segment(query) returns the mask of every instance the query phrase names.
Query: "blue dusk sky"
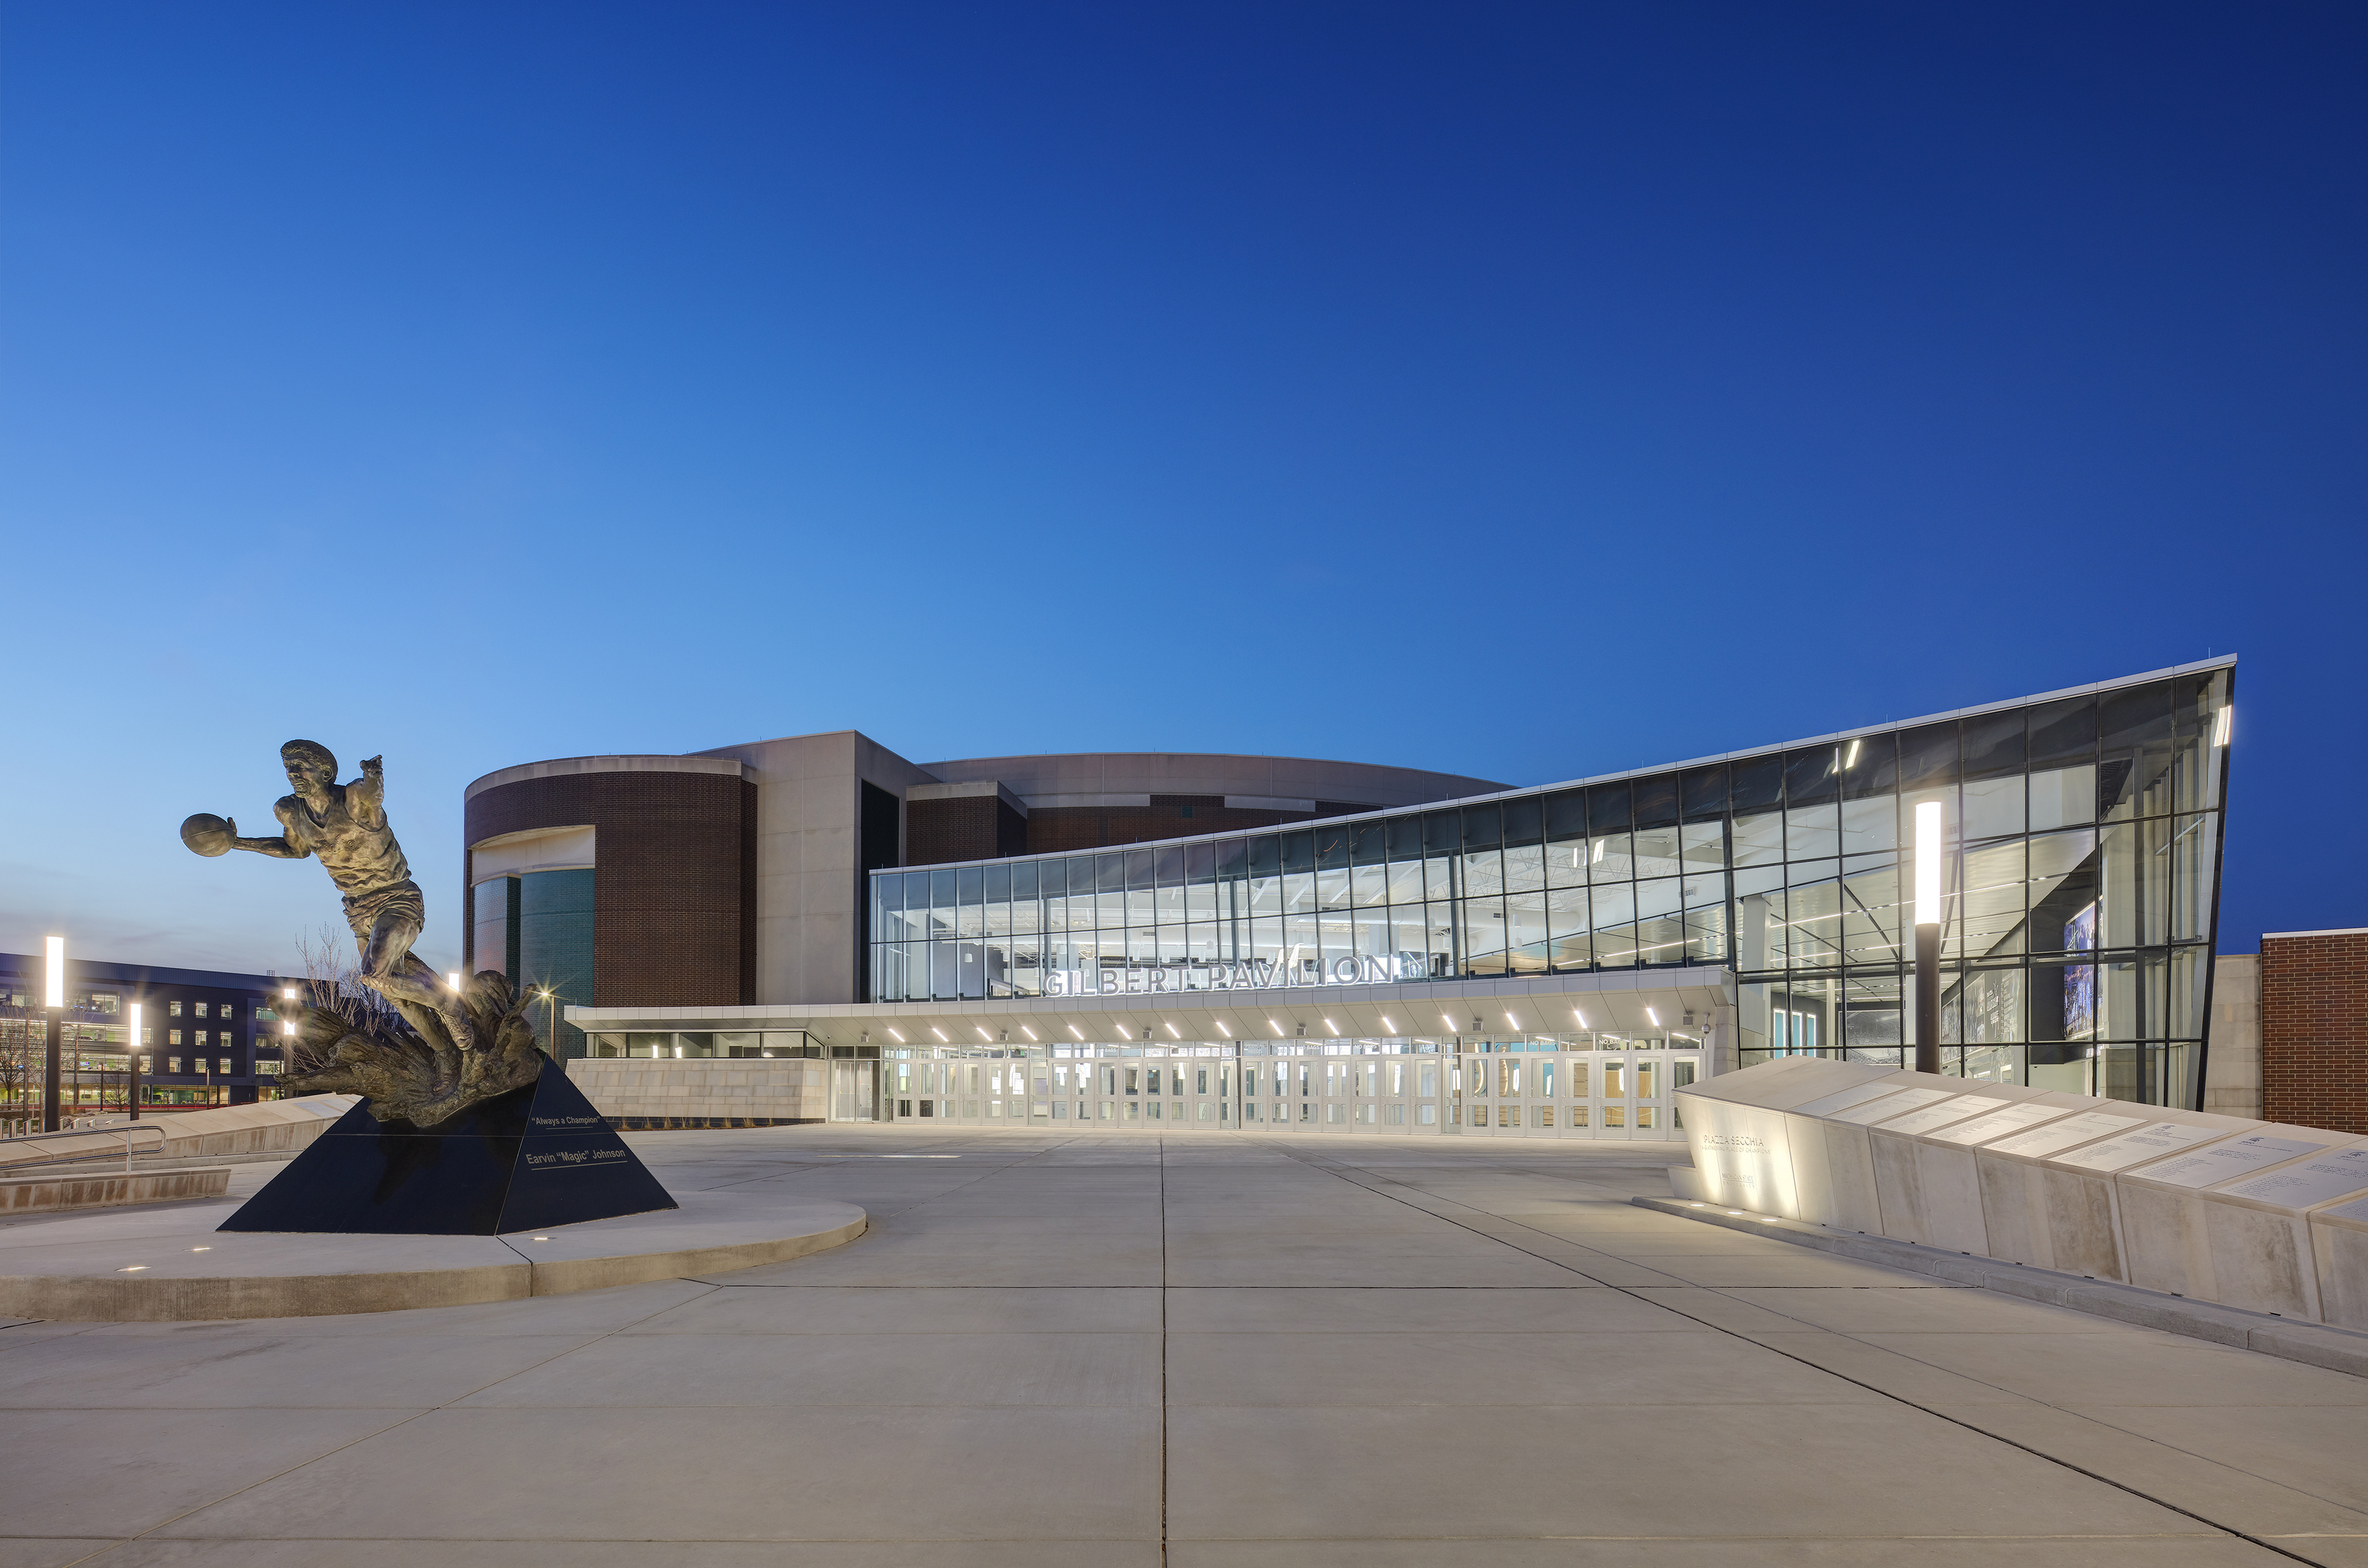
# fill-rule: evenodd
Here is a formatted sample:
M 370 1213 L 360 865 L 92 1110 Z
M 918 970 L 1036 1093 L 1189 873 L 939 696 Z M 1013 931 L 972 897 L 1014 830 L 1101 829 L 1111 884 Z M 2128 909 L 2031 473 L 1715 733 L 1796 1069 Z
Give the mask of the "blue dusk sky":
M 556 755 L 682 750 L 853 726 L 916 760 L 1003 752 L 1208 749 L 1357 758 L 1542 784 L 2241 654 L 2222 950 L 2248 951 L 2260 931 L 2363 925 L 2362 565 L 2368 324 L 2368 11 L 2355 5 L 1022 4 L 129 4 L 0 6 L 0 516 L 8 603 L 0 949 L 63 929 L 88 957 L 280 969 L 336 909 L 317 866 L 188 855 L 175 829 L 201 809 L 268 832 L 285 738 L 385 757 L 392 814 L 430 903 L 424 958 L 457 961 L 462 787 L 487 770 Z

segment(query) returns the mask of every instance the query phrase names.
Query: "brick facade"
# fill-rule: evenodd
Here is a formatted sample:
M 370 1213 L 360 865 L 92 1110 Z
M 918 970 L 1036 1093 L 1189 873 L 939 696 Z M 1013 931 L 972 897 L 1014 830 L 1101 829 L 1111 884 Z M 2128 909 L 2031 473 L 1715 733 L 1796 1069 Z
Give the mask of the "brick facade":
M 1015 856 L 1029 852 L 1029 822 L 997 795 L 972 795 L 950 798 L 910 800 L 905 805 L 905 847 L 904 864 L 918 866 Z
M 715 773 L 605 771 L 523 779 L 484 790 L 465 803 L 466 843 L 534 828 L 590 825 L 598 830 L 593 899 L 597 960 L 593 1006 L 743 1006 L 756 1001 L 756 785 Z
M 1070 852 L 1206 834 L 1258 831 L 1292 823 L 1361 812 L 1379 808 L 1360 803 L 1320 801 L 1309 812 L 1226 806 L 1224 796 L 1152 794 L 1146 806 L 1034 808 L 1027 818 L 1025 847 L 1010 853 L 1039 854 Z
M 2368 929 L 2263 936 L 2260 958 L 2261 1115 L 2265 1119 L 2368 1135 Z

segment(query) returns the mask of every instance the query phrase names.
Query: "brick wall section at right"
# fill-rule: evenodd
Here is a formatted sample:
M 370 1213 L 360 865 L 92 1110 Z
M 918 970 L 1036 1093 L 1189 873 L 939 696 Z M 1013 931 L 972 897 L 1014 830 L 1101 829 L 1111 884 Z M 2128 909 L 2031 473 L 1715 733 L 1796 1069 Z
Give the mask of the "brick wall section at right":
M 2368 1135 L 2368 931 L 2285 937 L 2264 936 L 2260 952 L 2261 1116 L 2268 1120 Z

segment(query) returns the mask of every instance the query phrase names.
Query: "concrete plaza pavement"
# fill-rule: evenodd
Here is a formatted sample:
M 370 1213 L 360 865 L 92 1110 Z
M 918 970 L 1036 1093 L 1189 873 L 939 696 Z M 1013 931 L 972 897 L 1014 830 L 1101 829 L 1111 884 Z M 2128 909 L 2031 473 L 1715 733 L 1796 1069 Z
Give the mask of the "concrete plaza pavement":
M 1452 1139 L 1110 1135 L 813 1127 L 631 1135 L 668 1186 L 845 1199 L 870 1211 L 871 1233 L 830 1253 L 734 1273 L 482 1306 L 237 1323 L 0 1326 L 0 1568 L 458 1565 L 856 1568 L 1245 1568 L 1371 1565 L 2118 1564 L 2368 1564 L 2368 1381 L 1825 1255 L 1631 1207 L 1631 1194 L 1662 1195 L 1683 1147 Z M 235 1194 L 278 1168 L 240 1166 Z

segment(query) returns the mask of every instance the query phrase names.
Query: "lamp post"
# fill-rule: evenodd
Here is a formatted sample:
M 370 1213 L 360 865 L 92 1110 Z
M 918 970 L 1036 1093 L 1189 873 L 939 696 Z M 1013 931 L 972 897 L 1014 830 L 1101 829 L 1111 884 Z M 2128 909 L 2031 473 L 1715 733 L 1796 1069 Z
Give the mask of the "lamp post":
M 1943 835 L 1942 808 L 1939 801 L 1926 801 L 1916 806 L 1914 897 L 1916 1000 L 1915 1071 L 1937 1075 L 1941 1070 L 1941 1005 L 1939 969 L 1941 939 Z
M 62 1094 L 63 1017 L 65 1002 L 65 940 L 62 936 L 45 938 L 45 987 L 46 1040 L 41 1132 L 54 1132 L 60 1130 Z
M 134 1122 L 139 1119 L 140 1098 L 140 1052 L 142 1042 L 142 1005 L 136 1002 L 128 1004 L 126 1014 L 127 1082 L 128 1119 Z

